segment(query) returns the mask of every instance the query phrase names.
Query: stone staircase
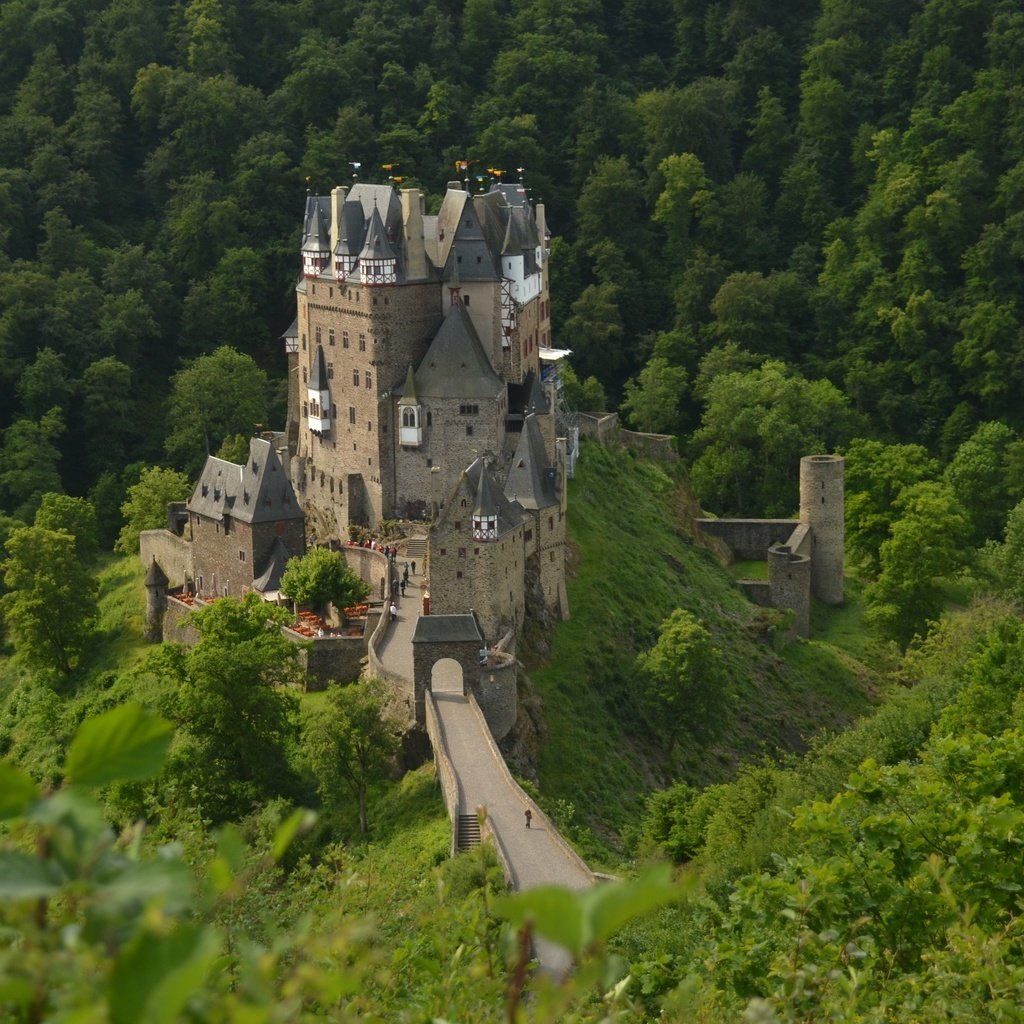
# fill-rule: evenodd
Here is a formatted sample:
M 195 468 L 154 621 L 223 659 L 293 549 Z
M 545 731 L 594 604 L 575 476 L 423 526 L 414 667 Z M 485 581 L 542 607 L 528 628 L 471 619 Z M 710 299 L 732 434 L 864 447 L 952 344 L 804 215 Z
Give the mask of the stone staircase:
M 405 544 L 405 549 L 402 560 L 415 560 L 417 564 L 417 572 L 421 574 L 425 556 L 425 547 L 426 543 L 425 538 L 419 537 L 415 537 L 407 540 Z
M 476 814 L 459 815 L 456 842 L 458 852 L 464 851 L 480 845 L 481 841 L 480 825 Z

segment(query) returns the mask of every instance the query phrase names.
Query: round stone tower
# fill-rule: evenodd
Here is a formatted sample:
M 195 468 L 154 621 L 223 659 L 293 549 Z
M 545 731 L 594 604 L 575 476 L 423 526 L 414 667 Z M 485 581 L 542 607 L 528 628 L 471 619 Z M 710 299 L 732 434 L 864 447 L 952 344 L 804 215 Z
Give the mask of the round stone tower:
M 792 610 L 794 614 L 793 624 L 787 634 L 787 641 L 797 636 L 807 638 L 810 634 L 810 600 L 812 564 L 807 556 L 794 553 L 788 545 L 775 544 L 769 549 L 767 555 L 770 598 L 773 607 Z
M 813 595 L 827 604 L 841 604 L 844 599 L 843 567 L 844 563 L 844 458 L 837 455 L 815 455 L 802 458 L 800 465 L 800 521 L 811 529 L 813 536 L 811 583 Z

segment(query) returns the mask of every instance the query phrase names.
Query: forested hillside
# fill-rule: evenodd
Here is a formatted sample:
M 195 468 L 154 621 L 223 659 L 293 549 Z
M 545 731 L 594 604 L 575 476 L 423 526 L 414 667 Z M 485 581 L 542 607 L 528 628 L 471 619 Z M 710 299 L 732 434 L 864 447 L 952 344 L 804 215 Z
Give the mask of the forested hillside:
M 636 2 L 294 3 L 10 0 L 0 14 L 0 385 L 3 391 L 0 501 L 6 513 L 30 520 L 39 495 L 55 488 L 93 496 L 114 517 L 127 465 L 170 458 L 186 469 L 198 456 L 167 442 L 170 381 L 183 362 L 228 344 L 253 357 L 270 375 L 269 392 L 207 440 L 280 420 L 284 364 L 275 338 L 290 321 L 302 195 L 351 180 L 396 177 L 438 196 L 461 158 L 481 188 L 494 168 L 522 181 L 549 208 L 556 343 L 572 347 L 584 405 L 621 399 L 637 425 L 688 435 L 706 421 L 690 442 L 703 497 L 714 505 L 757 511 L 784 501 L 778 488 L 739 484 L 813 443 L 830 447 L 859 435 L 920 444 L 947 459 L 979 423 L 998 419 L 1020 429 L 1020 250 L 1022 17 L 1013 0 L 789 3 Z M 720 408 L 736 390 L 714 380 L 738 372 L 785 380 L 787 429 L 762 440 L 745 421 L 726 429 Z
M 1020 907 L 1024 690 L 1024 403 L 1024 16 L 1018 0 L 670 0 L 478 0 L 426 2 L 323 0 L 6 0 L 0 8 L 0 597 L 0 1012 L 18 1020 L 410 1020 L 522 1021 L 530 927 L 570 946 L 580 971 L 565 988 L 530 982 L 534 1020 L 868 1021 L 1021 1020 L 1024 978 Z M 358 179 L 421 187 L 435 207 L 449 179 L 466 173 L 473 189 L 518 179 L 548 211 L 554 344 L 574 351 L 563 395 L 577 409 L 615 408 L 630 427 L 675 435 L 683 465 L 669 470 L 620 452 L 585 451 L 569 512 L 574 619 L 549 633 L 531 621 L 524 650 L 552 732 L 533 751 L 543 801 L 571 839 L 627 877 L 649 860 L 671 861 L 678 875 L 504 904 L 488 854 L 448 860 L 447 826 L 429 765 L 388 780 L 396 746 L 372 683 L 303 696 L 295 650 L 268 633 L 259 603 L 220 601 L 196 619 L 197 647 L 143 646 L 141 570 L 133 556 L 140 528 L 159 524 L 208 451 L 234 456 L 255 428 L 284 426 L 285 360 L 278 337 L 292 320 L 304 195 Z M 845 455 L 847 605 L 813 610 L 812 640 L 780 649 L 786 613 L 750 606 L 688 529 L 691 496 L 717 515 L 791 515 L 800 455 L 830 450 Z

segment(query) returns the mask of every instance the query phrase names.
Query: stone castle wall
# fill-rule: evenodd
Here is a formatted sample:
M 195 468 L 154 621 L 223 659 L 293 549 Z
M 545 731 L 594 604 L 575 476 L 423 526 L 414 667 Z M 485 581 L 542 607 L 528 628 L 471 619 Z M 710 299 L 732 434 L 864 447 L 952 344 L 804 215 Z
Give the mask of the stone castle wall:
M 796 527 L 800 525 L 798 520 L 770 519 L 723 519 L 701 518 L 696 521 L 703 534 L 721 539 L 728 545 L 735 558 L 742 560 L 765 560 L 768 549 L 774 544 L 785 543 Z
M 181 585 L 188 579 L 194 578 L 192 548 L 188 540 L 166 529 L 142 531 L 140 535 L 140 560 L 147 569 L 154 557 L 167 576 L 171 587 Z

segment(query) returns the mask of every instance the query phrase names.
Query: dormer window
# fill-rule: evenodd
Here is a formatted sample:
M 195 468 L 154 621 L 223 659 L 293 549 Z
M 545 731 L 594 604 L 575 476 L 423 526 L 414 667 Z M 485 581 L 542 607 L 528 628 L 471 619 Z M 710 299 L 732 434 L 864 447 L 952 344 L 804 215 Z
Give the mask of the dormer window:
M 472 521 L 473 540 L 488 541 L 497 539 L 497 515 L 474 515 Z

